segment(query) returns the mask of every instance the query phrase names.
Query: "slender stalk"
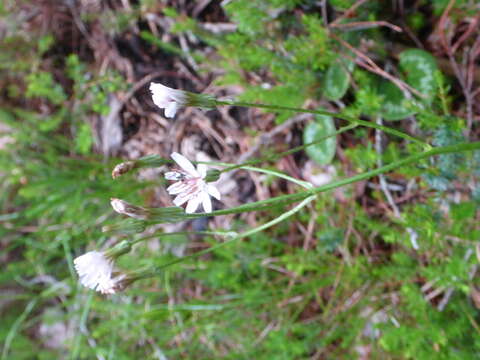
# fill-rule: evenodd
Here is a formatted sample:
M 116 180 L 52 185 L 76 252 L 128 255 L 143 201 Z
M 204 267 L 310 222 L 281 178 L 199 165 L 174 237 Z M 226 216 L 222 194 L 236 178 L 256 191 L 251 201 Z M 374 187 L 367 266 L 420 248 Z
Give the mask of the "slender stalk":
M 2 352 L 1 357 L 2 360 L 7 359 L 8 353 L 9 353 L 11 344 L 18 332 L 20 328 L 32 311 L 36 305 L 39 299 L 40 298 L 36 297 L 27 304 L 23 312 L 17 318 L 6 335 Z
M 434 148 L 428 151 L 418 153 L 376 169 L 328 184 L 301 192 L 294 194 L 286 195 L 250 204 L 245 204 L 248 206 L 240 206 L 234 209 L 222 210 L 207 214 L 198 214 L 198 217 L 203 216 L 222 215 L 220 214 L 259 210 L 259 203 L 263 206 L 276 204 L 280 201 L 287 202 L 302 200 L 298 205 L 274 219 L 266 223 L 235 236 L 229 240 L 193 254 L 183 257 L 153 268 L 139 271 L 132 277 L 132 281 L 157 276 L 167 267 L 193 259 L 216 250 L 231 243 L 264 230 L 290 217 L 316 198 L 317 194 L 342 186 L 366 179 L 386 172 L 402 166 L 417 162 L 422 159 L 437 155 L 465 151 L 480 150 L 480 142 L 466 143 Z
M 323 136 L 316 141 L 305 144 L 298 146 L 286 151 L 276 154 L 262 158 L 252 160 L 239 164 L 232 165 L 226 168 L 221 170 L 221 172 L 227 172 L 238 168 L 242 168 L 246 166 L 253 165 L 263 162 L 270 161 L 283 157 L 302 150 L 310 146 L 318 144 L 323 142 L 327 139 L 331 137 L 335 136 L 352 129 L 358 126 L 358 124 L 351 124 L 341 128 L 334 133 Z
M 275 176 L 286 180 L 292 182 L 305 188 L 310 189 L 313 187 L 311 183 L 301 180 L 295 178 L 281 172 L 273 170 L 254 167 L 241 165 L 238 168 L 251 171 L 258 172 Z M 227 166 L 227 168 L 231 168 L 232 164 L 227 163 L 213 162 L 208 162 L 208 164 L 218 166 Z
M 305 199 L 300 203 L 293 208 L 274 219 L 257 227 L 244 232 L 236 236 L 231 239 L 224 242 L 216 245 L 209 248 L 181 258 L 179 258 L 165 264 L 155 267 L 153 270 L 149 271 L 148 270 L 142 274 L 136 277 L 136 280 L 155 276 L 161 273 L 164 268 L 198 257 L 216 250 L 231 243 L 252 235 L 268 228 L 281 222 L 287 218 L 291 216 L 300 210 L 310 202 L 315 199 L 315 196 L 310 196 Z
M 367 172 L 362 173 L 348 178 L 335 181 L 325 185 L 308 190 L 255 202 L 244 204 L 234 208 L 215 211 L 207 214 L 191 214 L 188 218 L 194 218 L 208 216 L 213 216 L 231 214 L 262 210 L 264 208 L 281 204 L 287 204 L 302 200 L 310 196 L 359 181 L 365 180 L 403 166 L 418 162 L 423 159 L 436 155 L 458 152 L 480 150 L 480 142 L 475 142 L 471 143 L 465 143 L 440 147 L 436 147 L 428 151 L 418 153 Z
M 236 236 L 238 233 L 231 231 L 224 232 L 226 231 L 180 231 L 182 232 L 160 233 L 156 233 L 136 239 L 137 240 L 131 240 L 130 243 L 132 246 L 138 243 L 154 238 L 158 238 L 171 237 L 185 235 L 185 236 L 190 235 L 212 235 L 228 237 Z
M 303 113 L 307 113 L 330 116 L 342 119 L 349 122 L 372 128 L 377 129 L 404 139 L 418 144 L 427 150 L 431 148 L 430 145 L 421 140 L 397 130 L 381 125 L 367 121 L 353 118 L 343 114 L 320 110 L 314 110 L 276 105 L 261 104 L 237 101 L 223 101 L 215 100 L 216 105 L 224 105 L 246 107 L 253 107 L 274 110 L 290 111 Z

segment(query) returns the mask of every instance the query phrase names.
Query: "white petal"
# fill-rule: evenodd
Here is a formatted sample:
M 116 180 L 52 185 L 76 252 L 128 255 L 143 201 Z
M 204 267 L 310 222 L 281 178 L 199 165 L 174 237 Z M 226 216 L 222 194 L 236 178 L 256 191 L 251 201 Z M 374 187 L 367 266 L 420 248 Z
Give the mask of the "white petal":
M 156 105 L 161 108 L 165 108 L 171 100 L 171 98 L 169 95 L 171 89 L 158 83 L 153 83 L 153 81 L 150 85 L 150 90 L 152 94 L 152 99 L 155 105 Z
M 184 170 L 189 174 L 193 176 L 194 177 L 199 177 L 200 175 L 199 174 L 193 165 L 187 158 L 180 154 L 176 152 L 175 152 L 171 154 L 172 159 Z
M 189 189 L 190 187 L 190 186 L 182 182 L 178 182 L 171 185 L 167 188 L 167 192 L 171 195 L 175 195 L 183 192 Z
M 166 172 L 164 175 L 165 179 L 168 180 L 172 181 L 176 181 L 182 178 L 182 174 L 176 171 L 169 171 L 171 172 Z
M 175 115 L 179 107 L 177 103 L 175 102 L 168 102 L 168 103 L 165 107 L 165 117 L 169 118 L 173 118 Z
M 79 276 L 80 281 L 83 286 L 99 291 L 104 288 L 113 286 L 112 283 L 111 276 L 113 269 L 113 261 L 107 259 L 102 252 L 92 251 L 76 258 L 74 261 L 75 268 Z
M 209 194 L 205 192 L 203 192 L 201 193 L 202 197 L 202 202 L 203 208 L 206 213 L 208 213 L 212 212 L 212 203 Z
M 114 294 L 117 285 L 117 281 L 116 277 L 115 279 L 107 278 L 109 279 L 102 279 L 102 281 L 99 281 L 98 285 L 96 289 L 98 291 L 103 294 Z
M 208 194 L 215 198 L 215 199 L 219 200 L 221 199 L 221 195 L 217 188 L 213 185 L 209 184 L 207 184 L 207 190 Z
M 195 197 L 196 197 L 195 194 L 185 193 L 180 193 L 173 201 L 173 202 L 176 206 L 180 206 L 184 204 L 186 202 L 190 200 Z
M 206 177 L 207 173 L 207 165 L 205 164 L 198 164 L 197 169 L 197 171 L 202 179 Z
M 201 198 L 200 194 L 188 201 L 187 206 L 185 210 L 186 213 L 193 213 L 195 212 L 202 201 L 202 196 Z

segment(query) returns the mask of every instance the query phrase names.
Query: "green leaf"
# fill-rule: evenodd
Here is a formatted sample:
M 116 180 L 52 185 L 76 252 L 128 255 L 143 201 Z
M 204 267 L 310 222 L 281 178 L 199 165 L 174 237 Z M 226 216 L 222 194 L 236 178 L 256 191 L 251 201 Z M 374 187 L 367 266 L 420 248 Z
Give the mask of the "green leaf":
M 56 83 L 51 73 L 47 72 L 41 71 L 40 72 L 32 73 L 26 77 L 27 81 L 27 89 L 25 94 L 27 98 L 38 97 L 46 98 L 54 104 L 59 105 L 63 103 L 67 98 L 67 97 L 61 85 Z
M 400 59 L 399 66 L 406 75 L 407 83 L 424 95 L 427 96 L 427 102 L 430 103 L 435 95 L 437 87 L 437 83 L 435 79 L 435 74 L 438 70 L 435 58 L 429 53 L 423 50 L 417 49 L 404 50 L 400 55 Z
M 383 96 L 384 100 L 380 112 L 381 116 L 387 120 L 400 120 L 412 115 L 416 112 L 412 109 L 408 108 L 407 104 L 407 100 L 404 95 L 402 91 L 394 84 L 389 81 L 382 81 L 378 88 L 378 94 Z
M 304 129 L 303 138 L 304 144 L 306 144 L 317 141 L 323 137 L 333 134 L 336 130 L 332 117 L 321 115 L 316 115 L 316 120 L 308 124 Z M 317 144 L 307 147 L 306 150 L 307 155 L 313 160 L 320 165 L 325 165 L 330 163 L 334 158 L 336 147 L 336 137 L 332 136 Z
M 87 154 L 89 153 L 93 143 L 93 138 L 91 128 L 89 124 L 87 123 L 82 123 L 79 127 L 77 135 L 75 139 L 75 147 L 78 152 L 82 154 Z
M 354 65 L 353 61 L 342 59 L 338 59 L 338 61 L 334 61 L 329 67 L 326 73 L 324 81 L 323 92 L 325 97 L 330 100 L 337 100 L 343 97 L 348 89 L 350 84 L 350 76 L 349 72 L 353 71 Z

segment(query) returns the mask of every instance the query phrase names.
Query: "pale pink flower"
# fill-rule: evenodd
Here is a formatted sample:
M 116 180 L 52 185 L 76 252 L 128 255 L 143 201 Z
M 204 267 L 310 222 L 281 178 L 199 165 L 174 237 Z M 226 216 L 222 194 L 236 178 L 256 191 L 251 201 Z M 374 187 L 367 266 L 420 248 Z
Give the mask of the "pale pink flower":
M 113 272 L 114 262 L 105 255 L 105 253 L 96 251 L 90 251 L 78 257 L 74 260 L 74 265 L 79 277 L 81 285 L 104 294 L 113 294 L 118 290 L 122 288 L 121 284 L 125 277 L 124 274 L 113 276 Z
M 181 169 L 179 169 L 165 173 L 165 178 L 176 182 L 167 188 L 167 192 L 171 195 L 177 195 L 173 201 L 176 206 L 180 206 L 187 202 L 185 213 L 194 213 L 201 203 L 204 211 L 208 213 L 212 211 L 212 203 L 210 197 L 211 196 L 220 201 L 221 195 L 217 188 L 211 184 L 205 181 L 207 174 L 207 166 L 204 164 L 199 164 L 196 169 L 193 164 L 185 157 L 175 152 L 171 154 L 172 159 L 178 164 Z

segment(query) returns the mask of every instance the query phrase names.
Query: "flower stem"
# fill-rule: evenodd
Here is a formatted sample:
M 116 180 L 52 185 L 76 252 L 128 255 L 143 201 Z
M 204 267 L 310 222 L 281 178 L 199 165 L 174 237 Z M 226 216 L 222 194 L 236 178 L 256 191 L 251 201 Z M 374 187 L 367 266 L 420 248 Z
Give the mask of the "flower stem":
M 281 172 L 273 170 L 260 168 L 249 166 L 242 165 L 237 168 L 251 171 L 263 173 L 275 176 L 286 180 L 294 183 L 303 187 L 310 190 L 313 186 L 311 183 L 301 180 L 295 178 Z M 208 162 L 208 164 L 216 166 L 227 166 L 227 169 L 233 165 L 228 163 L 212 162 Z
M 227 172 L 239 168 L 244 168 L 245 166 L 254 165 L 262 162 L 271 161 L 291 154 L 304 149 L 310 146 L 318 144 L 323 142 L 327 139 L 331 137 L 335 136 L 352 129 L 358 126 L 358 124 L 351 124 L 343 127 L 331 134 L 326 135 L 313 142 L 312 142 L 298 146 L 286 151 L 276 154 L 262 158 L 256 159 L 239 164 L 232 165 L 221 170 L 221 172 Z
M 431 146 L 427 143 L 410 135 L 404 133 L 395 129 L 367 121 L 353 118 L 344 114 L 331 112 L 322 110 L 315 110 L 275 105 L 261 104 L 237 101 L 222 101 L 216 100 L 215 102 L 217 106 L 224 105 L 246 107 L 253 107 L 274 110 L 291 111 L 303 113 L 307 113 L 330 116 L 342 119 L 349 122 L 384 131 L 385 132 L 415 143 L 419 144 L 426 150 L 431 149 Z
M 152 270 L 148 270 L 144 272 L 141 276 L 137 277 L 136 280 L 143 278 L 153 277 L 161 273 L 163 269 L 168 267 L 188 260 L 193 259 L 216 250 L 231 243 L 252 235 L 268 228 L 279 223 L 289 217 L 296 213 L 313 200 L 315 199 L 315 196 L 310 196 L 305 199 L 300 203 L 288 211 L 274 219 L 257 227 L 244 232 L 224 242 L 218 244 L 209 248 L 174 260 L 165 264 L 156 267 Z
M 260 206 L 264 206 L 276 204 L 280 202 L 286 203 L 290 203 L 294 201 L 302 200 L 298 205 L 274 219 L 266 223 L 235 236 L 229 240 L 193 254 L 180 258 L 159 266 L 139 272 L 136 276 L 135 280 L 153 277 L 161 273 L 165 268 L 200 256 L 209 253 L 240 239 L 245 238 L 279 223 L 297 212 L 316 198 L 317 194 L 342 186 L 366 179 L 386 172 L 402 166 L 412 164 L 422 159 L 437 155 L 465 151 L 480 150 L 480 142 L 464 143 L 441 147 L 437 147 L 425 152 L 418 153 L 373 170 L 328 184 L 298 193 L 286 195 L 237 207 L 238 208 L 217 211 L 207 214 L 198 214 L 198 217 L 205 216 L 219 215 L 258 210 Z
M 311 195 L 317 194 L 359 181 L 365 180 L 370 178 L 409 164 L 415 163 L 423 159 L 436 155 L 459 152 L 476 150 L 480 150 L 480 142 L 474 142 L 472 143 L 464 143 L 440 147 L 436 147 L 430 150 L 414 154 L 402 159 L 383 166 L 348 178 L 335 181 L 325 185 L 308 190 L 255 202 L 245 204 L 229 209 L 219 210 L 206 214 L 191 214 L 187 217 L 194 218 L 208 216 L 212 216 L 232 214 L 253 211 L 257 211 L 271 206 L 275 206 L 281 204 L 288 204 L 302 200 Z
M 156 233 L 149 235 L 130 241 L 132 246 L 141 242 L 155 238 L 159 238 L 170 237 L 185 235 L 185 236 L 190 235 L 210 235 L 217 236 L 232 237 L 237 235 L 237 233 L 232 231 L 182 231 L 180 232 L 160 233 Z

